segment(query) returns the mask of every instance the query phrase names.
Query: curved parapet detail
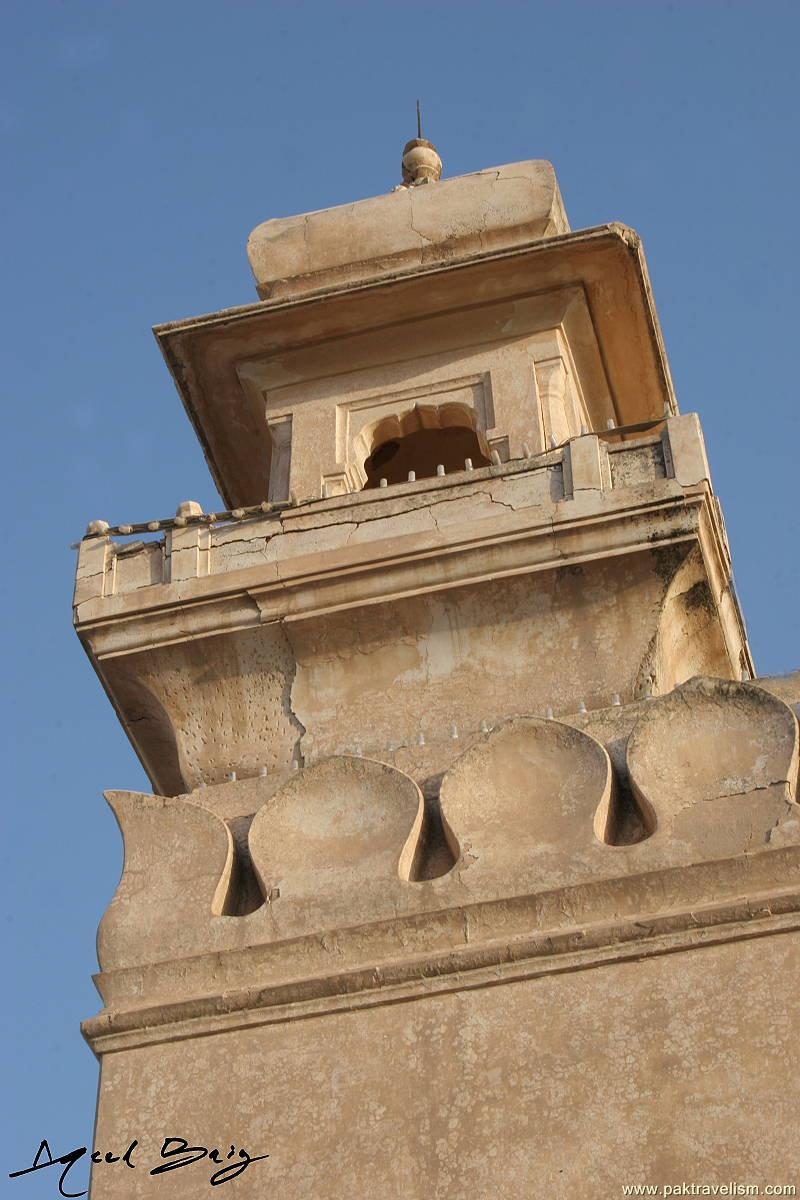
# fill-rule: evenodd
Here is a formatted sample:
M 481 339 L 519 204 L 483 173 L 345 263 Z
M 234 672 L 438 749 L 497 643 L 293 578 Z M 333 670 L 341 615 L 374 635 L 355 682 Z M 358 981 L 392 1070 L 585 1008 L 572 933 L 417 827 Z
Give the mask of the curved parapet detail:
M 250 856 L 264 894 L 270 898 L 270 914 L 282 934 L 356 924 L 395 914 L 409 890 L 405 882 L 412 877 L 424 822 L 424 800 L 417 783 L 395 768 L 366 758 L 331 757 L 298 773 L 263 806 L 254 818 L 249 835 Z
M 586 733 L 556 721 L 522 716 L 506 722 L 468 750 L 445 775 L 440 793 L 442 817 L 458 857 L 455 870 L 464 884 L 479 880 L 507 895 L 516 890 L 571 883 L 588 868 L 595 872 L 604 850 L 594 831 L 605 825 L 612 794 L 611 762 L 605 748 Z
M 755 685 L 697 676 L 665 696 L 651 702 L 631 733 L 627 750 L 627 765 L 633 792 L 655 823 L 658 842 L 689 845 L 693 857 L 716 859 L 754 850 L 779 837 L 776 831 L 788 821 L 797 819 L 798 723 L 787 704 Z
M 118 820 L 124 841 L 125 863 L 120 883 L 98 929 L 98 960 L 105 971 L 197 953 L 207 948 L 210 917 L 226 912 L 234 860 L 233 840 L 227 825 L 214 814 L 190 802 L 129 791 L 109 791 L 105 796 Z

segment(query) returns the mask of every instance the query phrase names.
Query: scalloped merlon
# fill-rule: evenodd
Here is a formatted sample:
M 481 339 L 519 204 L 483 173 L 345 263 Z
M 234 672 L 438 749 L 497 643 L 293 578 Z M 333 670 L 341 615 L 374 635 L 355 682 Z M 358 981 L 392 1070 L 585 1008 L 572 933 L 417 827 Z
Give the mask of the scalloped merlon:
M 698 676 L 650 703 L 632 731 L 627 748 L 627 762 L 633 793 L 655 819 L 658 840 L 689 845 L 695 857 L 720 858 L 757 849 L 770 841 L 773 831 L 788 820 L 797 819 L 798 723 L 789 706 L 757 685 Z
M 227 824 L 207 810 L 188 801 L 129 791 L 109 791 L 104 794 L 117 819 L 123 836 L 125 859 L 121 880 L 98 929 L 98 959 L 103 972 L 206 950 L 210 917 L 224 912 L 234 861 L 234 846 Z
M 455 870 L 464 884 L 491 884 L 499 894 L 510 894 L 517 889 L 556 886 L 573 881 L 583 873 L 598 874 L 605 850 L 594 834 L 598 822 L 601 826 L 611 798 L 612 776 L 610 760 L 605 748 L 588 734 L 557 721 L 522 716 L 504 723 L 462 755 L 446 774 L 441 787 L 441 813 L 453 843 L 457 843 L 460 855 Z
M 410 893 L 406 880 L 410 879 L 423 825 L 425 800 L 413 779 L 390 765 L 360 757 L 331 757 L 298 773 L 257 812 L 248 835 L 251 858 L 264 894 L 277 898 L 269 907 L 277 928 L 285 935 L 314 930 L 326 930 L 392 916 L 409 903 Z

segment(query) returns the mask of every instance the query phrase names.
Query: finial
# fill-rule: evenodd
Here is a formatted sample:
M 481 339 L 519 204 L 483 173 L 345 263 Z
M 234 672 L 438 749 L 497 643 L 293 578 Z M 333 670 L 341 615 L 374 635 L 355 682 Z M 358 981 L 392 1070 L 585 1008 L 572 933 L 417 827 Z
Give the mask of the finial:
M 422 137 L 422 127 L 420 103 L 417 99 L 417 137 L 406 144 L 403 151 L 402 164 L 403 184 L 407 187 L 440 180 L 442 172 L 442 161 L 434 145 Z

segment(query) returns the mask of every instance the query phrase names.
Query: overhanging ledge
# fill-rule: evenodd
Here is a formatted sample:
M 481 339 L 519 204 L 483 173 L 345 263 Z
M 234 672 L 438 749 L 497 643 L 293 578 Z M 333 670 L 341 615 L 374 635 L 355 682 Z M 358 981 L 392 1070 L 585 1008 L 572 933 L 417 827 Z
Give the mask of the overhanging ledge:
M 507 252 L 475 254 L 459 262 L 395 271 L 368 283 L 324 288 L 298 299 L 266 301 L 155 327 L 154 331 L 219 490 L 229 508 L 264 501 L 272 449 L 262 406 L 243 387 L 237 370 L 244 362 L 332 342 L 352 334 L 406 327 L 413 342 L 413 323 L 446 313 L 479 309 L 497 303 L 576 286 L 583 288 L 620 425 L 631 424 L 678 412 L 641 241 L 636 233 L 622 224 L 612 224 L 535 241 Z

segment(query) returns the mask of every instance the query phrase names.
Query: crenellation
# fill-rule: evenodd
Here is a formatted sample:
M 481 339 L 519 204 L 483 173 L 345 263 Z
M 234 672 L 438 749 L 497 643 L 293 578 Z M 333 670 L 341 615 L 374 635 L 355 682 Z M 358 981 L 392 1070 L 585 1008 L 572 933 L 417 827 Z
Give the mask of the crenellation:
M 757 685 L 696 678 L 666 697 L 583 717 L 580 723 L 517 716 L 488 731 L 460 738 L 435 796 L 424 797 L 410 774 L 370 756 L 332 756 L 303 769 L 211 787 L 174 800 L 123 792 L 108 795 L 126 834 L 126 870 L 102 927 L 101 966 L 114 973 L 153 961 L 173 962 L 178 980 L 182 958 L 205 953 L 239 952 L 243 921 L 248 945 L 288 942 L 335 928 L 343 933 L 373 925 L 378 937 L 386 920 L 408 919 L 416 925 L 420 951 L 425 946 L 420 914 L 551 895 L 559 887 L 576 896 L 590 884 L 596 889 L 640 876 L 643 889 L 669 874 L 676 897 L 698 909 L 697 864 L 748 855 L 778 856 L 776 882 L 785 870 L 787 847 L 794 847 L 793 872 L 800 868 L 797 721 L 788 705 Z M 232 844 L 229 827 L 239 812 L 248 817 L 248 850 L 264 901 L 238 917 L 231 915 Z M 420 874 L 420 854 L 434 801 L 438 804 L 447 858 L 437 874 Z M 631 787 L 643 830 L 635 840 L 616 840 L 614 816 L 621 786 Z M 703 777 L 681 778 L 682 764 L 669 765 L 665 747 L 674 745 L 676 714 L 687 723 L 679 738 L 686 766 L 695 760 L 693 743 L 705 746 Z M 196 867 L 197 892 L 186 892 L 183 871 L 170 870 L 176 836 Z M 720 826 L 713 806 L 722 803 L 737 819 Z M 610 755 L 597 735 L 623 750 L 623 759 Z M 545 905 L 539 927 L 546 930 L 552 917 Z M 158 928 L 162 949 L 153 944 L 153 930 Z M 712 889 L 704 902 L 721 898 Z

